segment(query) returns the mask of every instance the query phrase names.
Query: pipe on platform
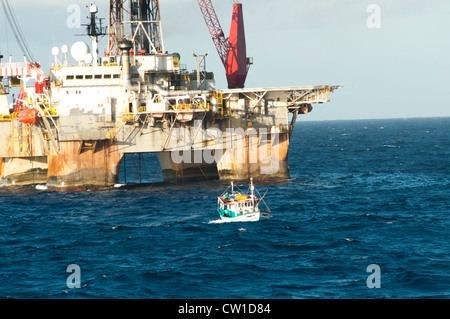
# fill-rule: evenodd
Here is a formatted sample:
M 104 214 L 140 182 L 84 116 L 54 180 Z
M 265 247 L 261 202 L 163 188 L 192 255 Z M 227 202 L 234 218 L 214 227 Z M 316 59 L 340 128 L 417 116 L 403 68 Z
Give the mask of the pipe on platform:
M 124 85 L 127 89 L 132 90 L 133 90 L 133 86 L 131 81 L 130 68 L 130 55 L 129 53 L 132 47 L 132 45 L 131 41 L 124 39 L 122 39 L 119 43 L 119 49 L 121 50 L 122 62 L 122 77 Z
M 141 89 L 140 84 L 136 85 L 132 85 L 131 76 L 130 51 L 132 47 L 132 42 L 126 39 L 122 39 L 119 43 L 119 48 L 121 51 L 121 55 L 122 77 L 124 85 L 128 90 L 140 93 Z M 160 94 L 166 96 L 170 95 L 169 91 L 160 85 L 152 83 L 154 84 L 147 84 L 146 86 L 152 90 L 156 90 Z

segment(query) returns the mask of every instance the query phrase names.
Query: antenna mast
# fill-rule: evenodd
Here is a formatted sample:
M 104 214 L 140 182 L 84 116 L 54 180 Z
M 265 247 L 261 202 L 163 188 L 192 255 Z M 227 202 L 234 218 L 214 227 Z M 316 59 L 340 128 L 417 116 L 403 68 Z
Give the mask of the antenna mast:
M 96 5 L 92 4 L 91 4 L 89 8 L 90 16 L 90 23 L 86 25 L 87 29 L 87 33 L 90 37 L 92 40 L 93 61 L 95 66 L 99 65 L 98 64 L 98 37 L 106 35 L 106 30 L 107 29 L 102 26 L 102 20 L 104 19 L 97 19 L 96 16 L 97 12 L 98 14 L 98 9 Z

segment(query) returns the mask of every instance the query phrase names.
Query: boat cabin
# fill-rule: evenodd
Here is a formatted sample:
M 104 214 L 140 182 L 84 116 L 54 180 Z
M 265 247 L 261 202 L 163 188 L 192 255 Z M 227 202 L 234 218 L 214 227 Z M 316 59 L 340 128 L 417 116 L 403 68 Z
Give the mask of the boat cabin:
M 232 217 L 250 213 L 253 213 L 255 210 L 255 205 L 256 201 L 252 196 L 248 196 L 233 192 L 234 193 L 227 193 L 222 196 L 218 198 L 218 210 L 223 212 L 226 215 Z
M 222 220 L 235 221 L 256 221 L 270 218 L 271 214 L 270 210 L 262 211 L 259 209 L 259 205 L 263 200 L 264 196 L 259 198 L 254 195 L 253 179 L 250 177 L 251 184 L 250 185 L 250 193 L 245 193 L 234 191 L 234 185 L 231 181 L 231 192 L 227 192 L 228 188 L 221 196 L 218 197 L 218 212 Z

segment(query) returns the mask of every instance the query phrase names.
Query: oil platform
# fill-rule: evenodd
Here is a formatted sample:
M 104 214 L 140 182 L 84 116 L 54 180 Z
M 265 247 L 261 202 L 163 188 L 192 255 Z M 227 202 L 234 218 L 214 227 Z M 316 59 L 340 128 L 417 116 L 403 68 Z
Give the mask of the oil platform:
M 87 29 L 90 45 L 82 41 L 75 42 L 71 47 L 53 48 L 54 63 L 47 75 L 36 62 L 0 62 L 0 185 L 44 184 L 58 190 L 80 190 L 114 185 L 118 182 L 121 162 L 125 154 L 156 153 L 165 180 L 187 180 L 195 178 L 214 178 L 228 180 L 289 178 L 288 149 L 292 131 L 298 115 L 310 112 L 313 104 L 328 102 L 331 94 L 338 86 L 243 88 L 252 59 L 246 56 L 242 4 L 235 2 L 229 38 L 225 37 L 211 1 L 197 1 L 225 69 L 228 83 L 228 89 L 216 89 L 213 73 L 203 68 L 205 56 L 197 55 L 197 69 L 191 72 L 181 65 L 179 54 L 166 52 L 164 45 L 159 0 L 109 0 L 109 25 L 104 27 L 94 4 L 89 7 L 90 19 Z M 13 85 L 20 86 L 20 92 L 14 104 L 8 104 L 6 97 Z M 108 36 L 108 51 L 100 58 L 98 50 L 98 41 L 101 36 Z M 67 56 L 69 52 L 76 61 L 76 65 L 68 65 Z

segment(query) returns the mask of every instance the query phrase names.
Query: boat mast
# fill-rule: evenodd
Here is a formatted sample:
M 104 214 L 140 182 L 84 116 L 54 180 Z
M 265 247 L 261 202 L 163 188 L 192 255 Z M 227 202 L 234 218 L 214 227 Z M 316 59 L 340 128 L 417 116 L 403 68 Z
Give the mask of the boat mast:
M 232 180 L 231 182 L 231 191 L 233 194 L 234 190 L 234 184 Z
M 252 204 L 254 208 L 254 188 L 253 183 L 253 179 L 251 176 L 250 181 L 250 188 L 251 192 Z

